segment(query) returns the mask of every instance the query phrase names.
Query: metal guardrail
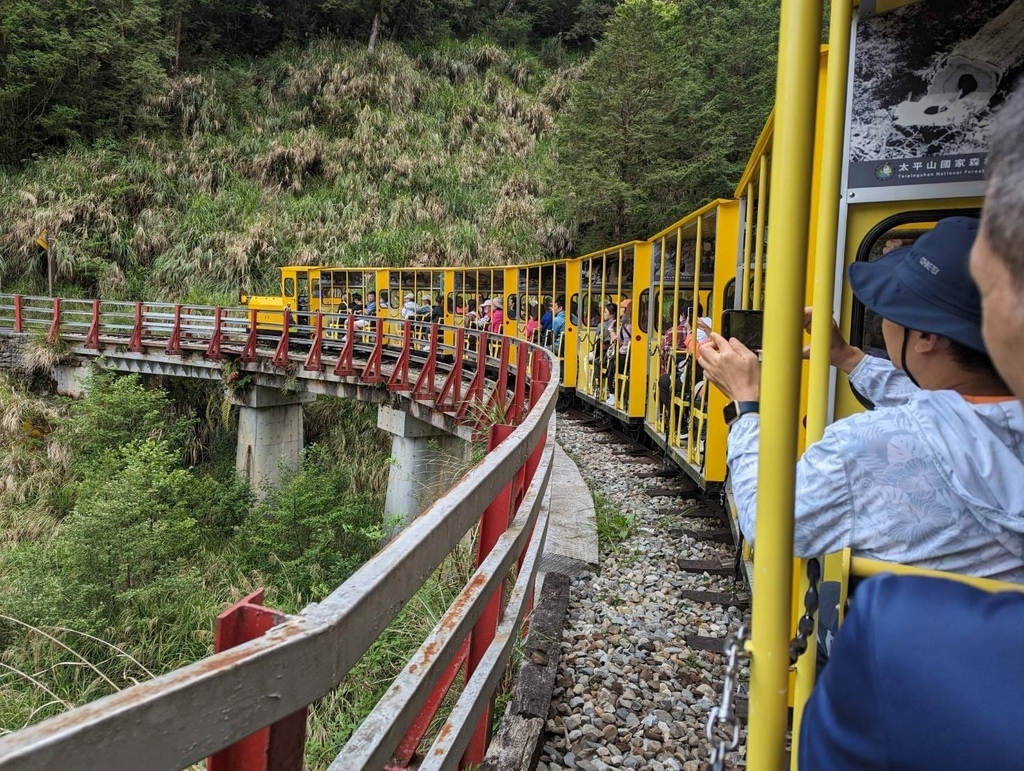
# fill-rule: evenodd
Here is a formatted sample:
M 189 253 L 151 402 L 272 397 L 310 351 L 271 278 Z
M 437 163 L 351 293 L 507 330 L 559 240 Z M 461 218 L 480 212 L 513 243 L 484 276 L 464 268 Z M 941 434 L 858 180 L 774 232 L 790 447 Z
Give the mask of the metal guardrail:
M 442 770 L 482 761 L 490 722 L 489 704 L 529 609 L 548 520 L 545 496 L 553 458 L 558 361 L 547 350 L 503 337 L 495 346 L 486 334 L 448 329 L 455 342 L 444 345 L 438 325 L 393 324 L 402 334 L 385 331 L 383 320 L 313 314 L 294 320 L 285 309 L 276 335 L 257 328 L 255 314 L 246 310 L 145 303 L 114 303 L 0 295 L 0 335 L 43 334 L 50 340 L 76 343 L 76 353 L 110 347 L 169 355 L 235 356 L 242 364 L 287 366 L 297 376 L 349 378 L 381 383 L 465 420 L 504 414 L 504 421 L 490 426 L 487 456 L 434 504 L 328 597 L 277 623 L 262 636 L 165 675 L 0 738 L 0 769 L 181 769 L 217 752 L 210 769 L 301 769 L 306 707 L 335 688 L 442 562 L 478 523 L 478 569 L 331 766 L 334 770 L 402 768 L 410 761 L 439 703 L 464 665 L 467 675 L 456 704 L 418 767 Z M 221 752 L 269 725 L 255 767 L 244 753 Z M 382 351 L 392 345 L 390 373 L 381 368 Z M 341 338 L 327 347 L 324 330 L 333 325 Z M 510 592 L 504 586 L 514 564 L 519 568 Z M 353 362 L 357 346 L 366 362 L 358 372 Z M 473 413 L 466 404 L 486 399 L 489 405 Z M 410 361 L 420 368 L 415 385 L 410 378 Z M 510 396 L 506 391 L 510 373 L 516 377 Z

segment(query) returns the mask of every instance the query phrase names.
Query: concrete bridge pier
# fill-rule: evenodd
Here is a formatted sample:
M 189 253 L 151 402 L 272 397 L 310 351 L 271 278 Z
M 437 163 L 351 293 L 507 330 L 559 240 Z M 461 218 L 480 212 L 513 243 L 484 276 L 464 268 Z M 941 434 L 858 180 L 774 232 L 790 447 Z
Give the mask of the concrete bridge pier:
M 90 371 L 90 367 L 77 364 L 59 364 L 54 367 L 54 377 L 57 388 L 57 393 L 61 395 L 79 399 L 85 395 L 86 387 Z
M 384 537 L 389 540 L 426 509 L 462 475 L 468 466 L 470 445 L 464 440 L 403 412 L 382 404 L 378 413 L 378 427 L 392 435 L 392 454 L 385 505 Z
M 263 497 L 267 490 L 280 484 L 283 470 L 299 470 L 304 441 L 302 405 L 316 397 L 312 394 L 301 392 L 286 392 L 279 389 L 260 386 L 253 386 L 244 392 L 233 396 L 233 404 L 240 407 L 236 456 L 236 472 L 247 479 L 258 497 Z

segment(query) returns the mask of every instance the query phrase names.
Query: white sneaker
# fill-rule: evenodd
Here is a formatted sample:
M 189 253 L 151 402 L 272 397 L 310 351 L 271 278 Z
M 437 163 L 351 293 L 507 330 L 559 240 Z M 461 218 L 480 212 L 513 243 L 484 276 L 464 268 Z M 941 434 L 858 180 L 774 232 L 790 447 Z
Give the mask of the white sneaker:
M 615 407 L 616 402 L 614 396 L 608 396 L 606 400 L 605 401 L 606 405 L 613 407 Z

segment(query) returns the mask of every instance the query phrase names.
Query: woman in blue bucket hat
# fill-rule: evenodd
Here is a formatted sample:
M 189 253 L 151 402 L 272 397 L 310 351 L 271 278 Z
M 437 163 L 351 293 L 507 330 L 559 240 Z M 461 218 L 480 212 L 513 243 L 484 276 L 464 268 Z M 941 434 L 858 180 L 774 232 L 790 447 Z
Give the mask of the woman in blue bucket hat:
M 1024 582 L 1024 460 L 1024 412 L 994 368 L 981 337 L 981 300 L 968 272 L 968 256 L 979 226 L 975 218 L 947 217 L 910 246 L 896 250 L 874 261 L 850 265 L 849 281 L 860 302 L 883 318 L 882 329 L 889 360 L 869 355 L 847 343 L 834 325 L 831 363 L 848 373 L 850 384 L 877 407 L 830 424 L 821 440 L 808 447 L 797 466 L 794 554 L 809 558 L 848 547 L 859 556 L 1009 581 Z M 751 542 L 754 535 L 759 426 L 758 412 L 772 407 L 758 404 L 760 366 L 757 355 L 738 342 L 712 333 L 712 342 L 700 349 L 699 360 L 710 380 L 740 405 L 728 439 L 728 463 L 742 531 Z

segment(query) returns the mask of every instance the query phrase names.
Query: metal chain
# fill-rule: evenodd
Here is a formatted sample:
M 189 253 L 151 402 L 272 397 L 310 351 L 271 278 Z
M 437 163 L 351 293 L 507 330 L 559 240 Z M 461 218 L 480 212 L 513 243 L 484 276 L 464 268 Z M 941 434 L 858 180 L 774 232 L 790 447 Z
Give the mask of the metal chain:
M 794 665 L 802 654 L 807 650 L 809 638 L 814 631 L 815 615 L 819 606 L 819 583 L 821 576 L 821 567 L 817 558 L 807 559 L 807 568 L 808 588 L 804 598 L 805 612 L 798 622 L 796 634 L 790 644 L 790 664 Z
M 744 624 L 739 627 L 737 631 L 728 638 L 724 647 L 724 653 L 727 659 L 723 678 L 721 704 L 710 711 L 706 728 L 706 737 L 711 748 L 710 761 L 712 771 L 723 771 L 725 755 L 736 748 L 739 742 L 740 724 L 735 714 L 733 702 L 737 680 L 738 660 L 748 636 L 748 627 Z M 724 729 L 728 739 L 724 739 L 717 735 L 718 729 Z

